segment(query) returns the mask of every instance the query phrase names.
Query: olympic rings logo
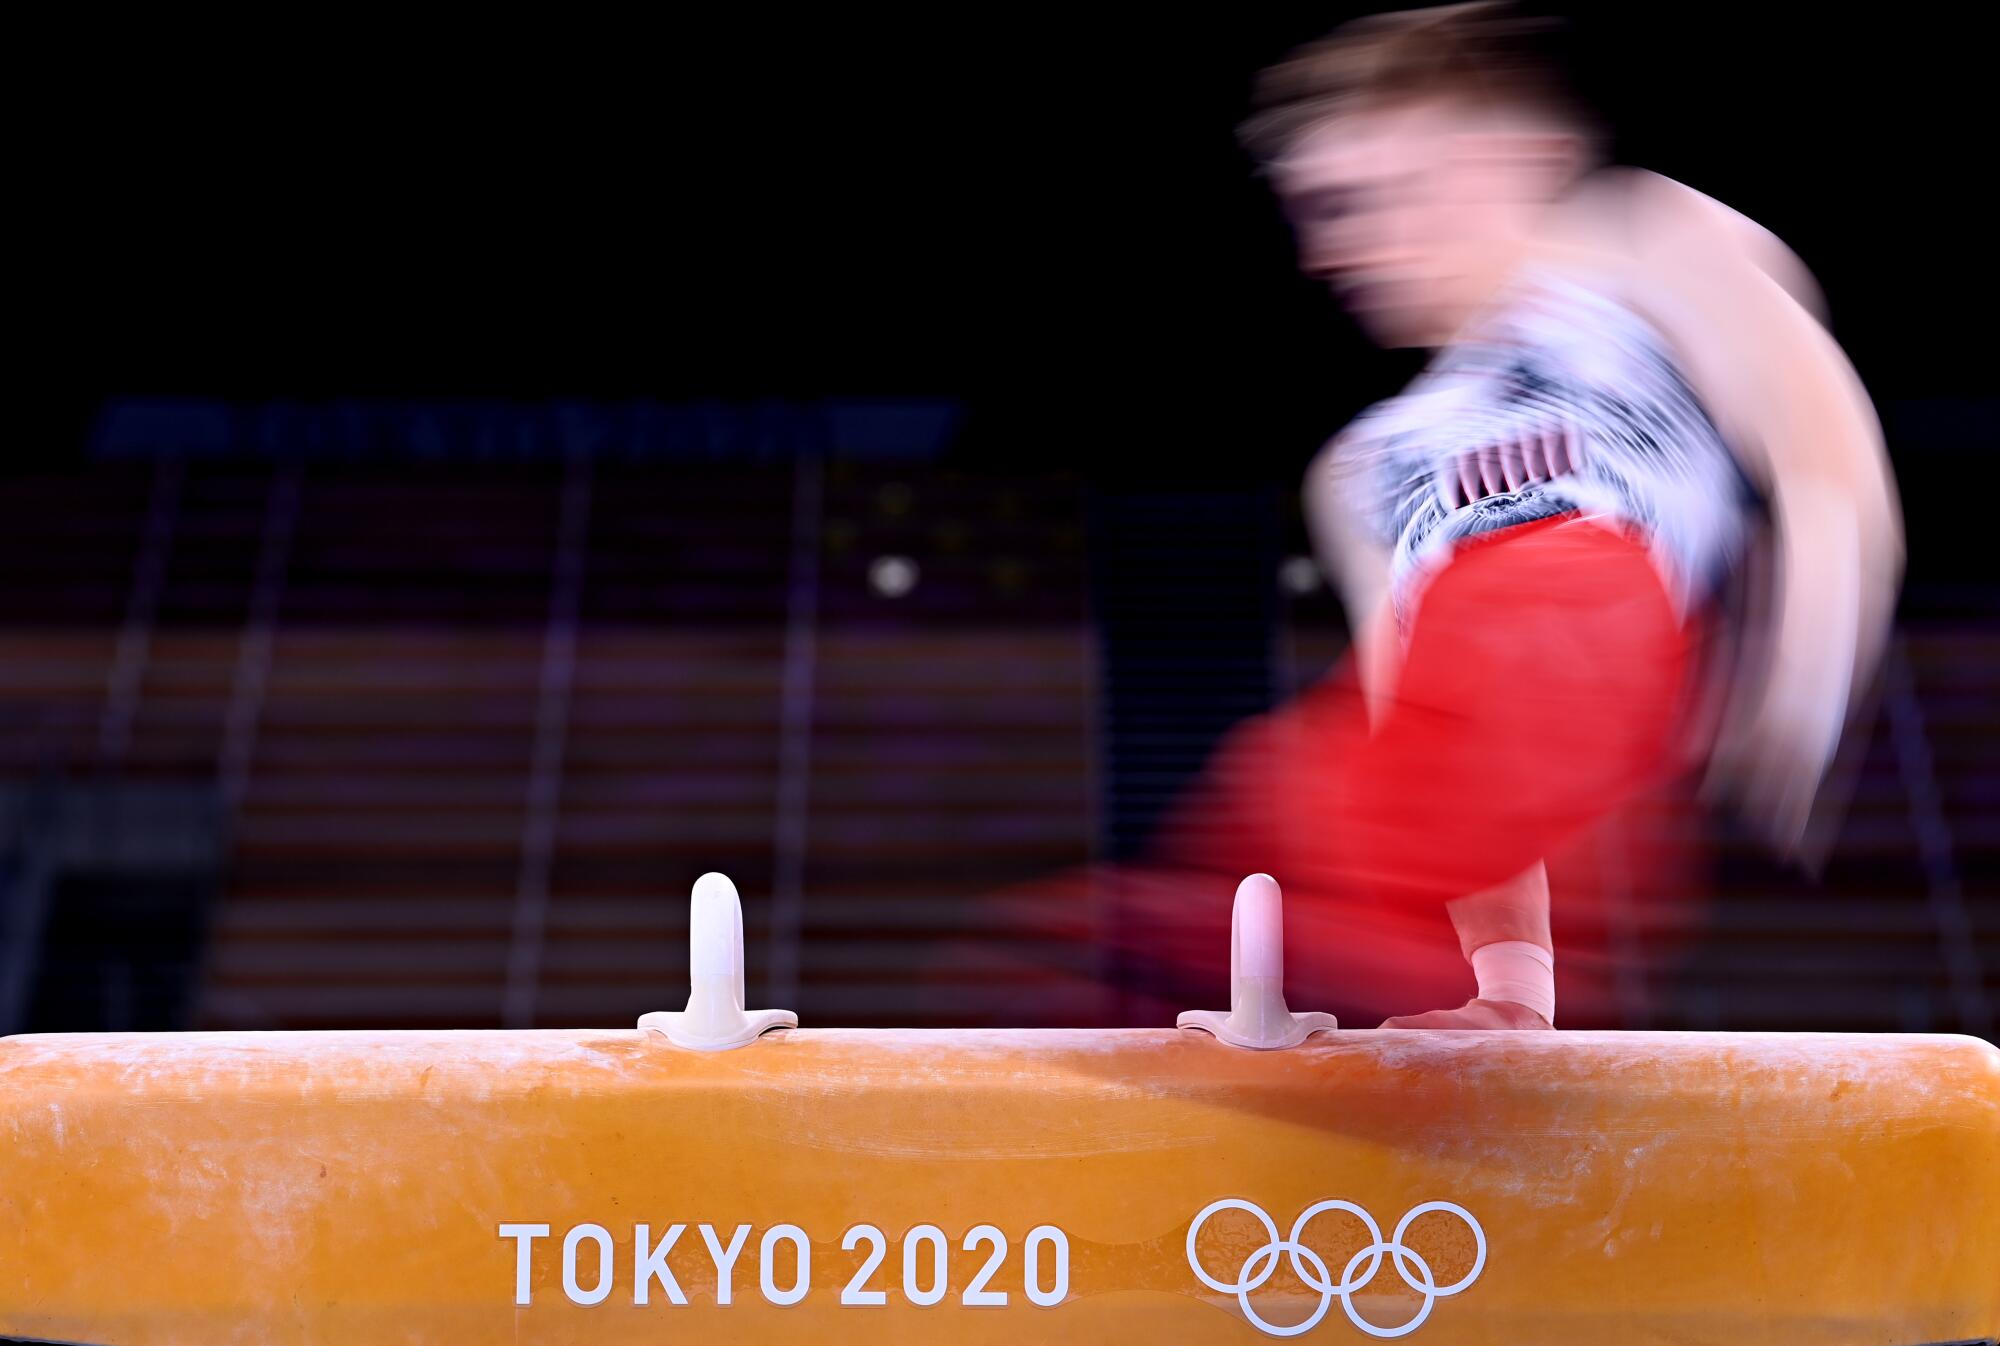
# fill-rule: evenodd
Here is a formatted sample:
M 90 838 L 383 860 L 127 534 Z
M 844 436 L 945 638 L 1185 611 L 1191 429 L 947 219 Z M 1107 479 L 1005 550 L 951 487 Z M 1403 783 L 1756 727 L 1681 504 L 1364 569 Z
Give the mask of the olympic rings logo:
M 1468 1211 L 1452 1202 L 1434 1201 L 1417 1205 L 1401 1217 L 1390 1240 L 1385 1241 L 1374 1217 L 1362 1207 L 1343 1200 L 1324 1200 L 1308 1207 L 1294 1223 L 1287 1238 L 1281 1240 L 1272 1218 L 1253 1202 L 1226 1197 L 1209 1204 L 1194 1218 L 1185 1241 L 1189 1264 L 1203 1284 L 1220 1293 L 1235 1295 L 1245 1316 L 1265 1334 L 1282 1337 L 1297 1336 L 1317 1326 L 1337 1297 L 1353 1325 L 1372 1336 L 1391 1339 L 1412 1333 L 1427 1320 L 1437 1299 L 1461 1293 L 1480 1276 L 1488 1249 L 1482 1227 Z M 1454 1214 L 1471 1229 L 1477 1249 L 1472 1269 L 1450 1286 L 1438 1286 L 1427 1262 L 1402 1241 L 1413 1220 L 1434 1210 Z M 1212 1215 L 1228 1208 L 1252 1213 L 1264 1228 L 1268 1241 L 1248 1257 L 1235 1283 L 1220 1282 L 1203 1267 L 1196 1252 L 1197 1234 Z M 1320 1304 L 1309 1317 L 1294 1326 L 1279 1326 L 1263 1320 L 1251 1305 L 1250 1294 L 1266 1283 L 1276 1271 L 1280 1254 L 1288 1255 L 1294 1273 L 1321 1296 Z M 1372 1281 L 1387 1255 L 1406 1285 L 1423 1295 L 1423 1305 L 1413 1318 L 1399 1326 L 1381 1327 L 1360 1316 L 1351 1297 Z M 1303 1229 L 1315 1216 L 1330 1210 L 1344 1211 L 1361 1220 L 1371 1240 L 1348 1260 L 1338 1284 L 1332 1283 L 1326 1261 L 1299 1240 Z

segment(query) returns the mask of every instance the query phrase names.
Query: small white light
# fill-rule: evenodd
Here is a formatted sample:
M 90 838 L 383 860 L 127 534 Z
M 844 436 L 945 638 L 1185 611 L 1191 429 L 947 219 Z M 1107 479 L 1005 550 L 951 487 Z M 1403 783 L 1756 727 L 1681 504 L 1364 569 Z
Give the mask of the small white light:
M 876 558 L 869 566 L 869 584 L 877 595 L 892 599 L 904 597 L 916 587 L 920 574 L 918 564 L 908 557 L 890 555 Z
M 1308 595 L 1318 590 L 1322 582 L 1319 570 L 1312 558 L 1304 556 L 1295 556 L 1285 559 L 1279 568 L 1279 579 L 1282 586 L 1288 593 L 1297 596 Z

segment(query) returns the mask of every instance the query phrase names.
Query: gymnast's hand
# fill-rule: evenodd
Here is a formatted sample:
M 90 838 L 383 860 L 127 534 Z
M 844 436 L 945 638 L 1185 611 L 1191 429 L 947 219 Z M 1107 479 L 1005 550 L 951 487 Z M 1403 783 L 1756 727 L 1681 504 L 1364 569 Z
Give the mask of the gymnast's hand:
M 1384 1029 L 1463 1029 L 1502 1030 L 1552 1030 L 1552 1025 L 1533 1009 L 1509 1001 L 1474 998 L 1458 1009 L 1434 1011 L 1416 1015 L 1391 1017 L 1379 1026 Z

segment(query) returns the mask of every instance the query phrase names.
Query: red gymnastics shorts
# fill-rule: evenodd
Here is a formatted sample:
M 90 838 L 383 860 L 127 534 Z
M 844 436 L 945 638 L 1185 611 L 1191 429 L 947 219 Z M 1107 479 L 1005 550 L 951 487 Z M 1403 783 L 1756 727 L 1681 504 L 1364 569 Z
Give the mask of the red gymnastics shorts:
M 1700 634 L 1682 619 L 1642 541 L 1612 528 L 1565 515 L 1467 539 L 1417 598 L 1394 697 L 1372 732 L 1351 662 L 1289 704 L 1235 729 L 1160 830 L 1156 858 L 1168 872 L 1273 873 L 1287 894 L 1288 960 L 1301 978 L 1322 963 L 1328 982 L 1373 1004 L 1420 1002 L 1471 984 L 1442 904 L 1505 882 L 1538 861 L 1549 861 L 1560 976 L 1570 983 L 1617 956 L 1619 912 L 1606 910 L 1607 899 L 1654 898 L 1681 885 L 1687 872 L 1686 723 Z M 1573 1011 L 1610 993 L 1608 973 L 1589 996 L 1579 984 L 1568 997 Z

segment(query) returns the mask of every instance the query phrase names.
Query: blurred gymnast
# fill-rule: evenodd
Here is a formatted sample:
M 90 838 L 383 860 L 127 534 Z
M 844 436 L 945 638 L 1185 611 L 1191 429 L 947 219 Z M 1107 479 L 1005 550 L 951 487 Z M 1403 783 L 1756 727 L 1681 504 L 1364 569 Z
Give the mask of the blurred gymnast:
M 1326 873 L 1304 875 L 1312 892 L 1446 906 L 1480 991 L 1466 1006 L 1388 1021 L 1410 1027 L 1545 1027 L 1556 1017 L 1546 858 L 1582 828 L 1701 757 L 1781 852 L 1795 853 L 1844 725 L 1881 652 L 1901 565 L 1901 527 L 1876 419 L 1853 371 L 1818 319 L 1819 296 L 1803 266 L 1769 232 L 1696 192 L 1654 174 L 1600 166 L 1597 134 L 1546 55 L 1546 26 L 1499 5 L 1475 4 L 1367 18 L 1295 54 L 1259 80 L 1257 113 L 1243 130 L 1295 229 L 1303 269 L 1329 283 L 1376 341 L 1438 350 L 1411 388 L 1363 416 L 1315 459 L 1305 489 L 1314 542 L 1348 609 L 1368 730 L 1325 755 L 1299 742 L 1275 777 L 1317 816 Z M 1700 632 L 1725 575 L 1743 556 L 1762 519 L 1770 524 L 1772 593 L 1732 670 L 1723 723 L 1704 730 Z M 1332 935 L 1340 913 L 1322 906 L 1314 925 Z
M 1544 22 L 1483 2 L 1355 21 L 1263 73 L 1244 135 L 1294 229 L 1302 269 L 1328 283 L 1375 341 L 1436 351 L 1413 385 L 1363 415 L 1315 458 L 1303 489 L 1316 552 L 1344 600 L 1354 638 L 1347 667 L 1291 704 L 1238 728 L 1161 829 L 1149 864 L 1092 880 L 1119 889 L 1118 939 L 1150 959 L 1189 958 L 1171 933 L 1191 875 L 1271 871 L 1286 888 L 1291 955 L 1352 1006 L 1450 993 L 1433 953 L 1444 914 L 1477 989 L 1466 1004 L 1388 1019 L 1387 1028 L 1549 1028 L 1556 1020 L 1556 948 L 1547 860 L 1666 782 L 1706 770 L 1781 853 L 1799 858 L 1815 796 L 1882 650 L 1901 571 L 1900 516 L 1877 421 L 1854 372 L 1826 330 L 1810 274 L 1773 234 L 1703 195 L 1655 174 L 1602 164 L 1599 130 L 1567 90 Z M 1747 620 L 1717 621 L 1718 597 L 1753 549 L 1769 558 Z

